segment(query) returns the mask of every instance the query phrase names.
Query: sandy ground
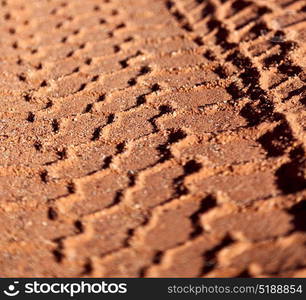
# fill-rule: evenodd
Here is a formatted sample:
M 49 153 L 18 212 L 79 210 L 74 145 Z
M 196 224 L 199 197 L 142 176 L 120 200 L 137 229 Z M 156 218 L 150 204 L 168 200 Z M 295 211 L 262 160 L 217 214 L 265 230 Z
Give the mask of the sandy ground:
M 162 277 L 243 277 L 306 276 L 305 126 L 306 1 L 204 0 L 85 0 L 2 0 L 0 5 L 0 276 L 93 277 L 97 276 Z

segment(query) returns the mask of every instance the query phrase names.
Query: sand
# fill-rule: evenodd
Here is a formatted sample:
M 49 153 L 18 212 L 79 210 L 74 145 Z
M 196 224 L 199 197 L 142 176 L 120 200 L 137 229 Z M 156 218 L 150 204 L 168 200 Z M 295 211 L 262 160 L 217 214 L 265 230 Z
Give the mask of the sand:
M 305 127 L 306 1 L 206 0 L 107 0 L 42 1 L 2 0 L 0 6 L 0 271 L 2 277 L 273 277 L 306 277 Z

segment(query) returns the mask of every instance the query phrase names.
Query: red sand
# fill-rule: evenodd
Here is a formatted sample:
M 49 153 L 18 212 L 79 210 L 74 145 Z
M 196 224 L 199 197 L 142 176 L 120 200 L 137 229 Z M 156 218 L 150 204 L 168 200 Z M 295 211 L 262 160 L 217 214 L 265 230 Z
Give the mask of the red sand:
M 123 0 L 34 1 L 12 0 L 1 1 L 0 102 L 0 134 L 1 146 L 0 165 L 0 276 L 16 277 L 57 276 L 89 277 L 102 276 L 160 277 L 167 276 L 199 277 L 272 276 L 306 277 L 305 141 L 305 107 L 306 1 L 188 0 Z

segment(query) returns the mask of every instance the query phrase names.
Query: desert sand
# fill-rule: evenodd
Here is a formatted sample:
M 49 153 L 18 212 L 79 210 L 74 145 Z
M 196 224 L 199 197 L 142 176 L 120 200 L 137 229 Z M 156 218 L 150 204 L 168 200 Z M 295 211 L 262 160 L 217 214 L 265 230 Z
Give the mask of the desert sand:
M 306 242 L 305 157 L 306 1 L 204 0 L 99 0 L 3 0 L 0 4 L 0 260 L 0 274 L 4 277 L 292 277 L 306 277 Z

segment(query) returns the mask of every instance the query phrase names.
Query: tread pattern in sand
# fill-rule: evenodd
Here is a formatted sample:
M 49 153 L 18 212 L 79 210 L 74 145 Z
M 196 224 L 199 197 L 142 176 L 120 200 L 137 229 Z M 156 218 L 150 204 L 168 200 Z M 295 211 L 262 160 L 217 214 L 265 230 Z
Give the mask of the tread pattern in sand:
M 306 7 L 304 1 L 216 0 L 157 0 L 117 0 L 37 1 L 7 0 L 0 3 L 1 40 L 0 47 L 0 132 L 1 146 L 0 167 L 0 271 L 3 276 L 111 276 L 176 276 L 230 276 L 306 276 L 305 191 L 305 103 Z

